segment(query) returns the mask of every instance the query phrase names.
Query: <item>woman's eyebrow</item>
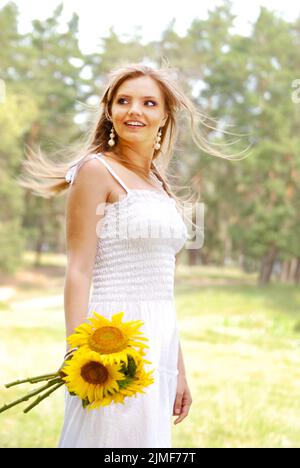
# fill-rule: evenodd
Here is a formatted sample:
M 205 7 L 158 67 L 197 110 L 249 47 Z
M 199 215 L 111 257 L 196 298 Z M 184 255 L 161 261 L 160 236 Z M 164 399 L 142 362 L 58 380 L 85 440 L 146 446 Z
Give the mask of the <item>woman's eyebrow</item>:
M 142 99 L 149 98 L 158 100 L 158 98 L 154 96 L 144 96 L 140 98 Z M 131 97 L 130 95 L 122 94 L 118 94 L 117 97 L 123 96 L 126 97 Z

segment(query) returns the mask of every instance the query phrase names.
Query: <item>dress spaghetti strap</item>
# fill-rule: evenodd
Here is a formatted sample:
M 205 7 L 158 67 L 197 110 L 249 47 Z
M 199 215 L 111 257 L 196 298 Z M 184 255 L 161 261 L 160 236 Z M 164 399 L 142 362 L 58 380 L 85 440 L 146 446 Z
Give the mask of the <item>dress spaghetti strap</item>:
M 94 156 L 104 164 L 113 177 L 118 181 L 125 190 L 128 193 L 130 190 L 126 185 L 121 179 L 104 159 L 102 154 L 98 154 Z
M 79 169 L 85 162 L 92 159 L 96 159 L 102 162 L 106 167 L 111 174 L 121 185 L 125 190 L 128 193 L 130 190 L 126 185 L 110 166 L 104 159 L 102 154 L 101 153 L 99 154 L 95 154 L 78 161 L 71 166 L 67 172 L 65 177 L 66 181 L 70 183 L 71 186 L 73 184 Z

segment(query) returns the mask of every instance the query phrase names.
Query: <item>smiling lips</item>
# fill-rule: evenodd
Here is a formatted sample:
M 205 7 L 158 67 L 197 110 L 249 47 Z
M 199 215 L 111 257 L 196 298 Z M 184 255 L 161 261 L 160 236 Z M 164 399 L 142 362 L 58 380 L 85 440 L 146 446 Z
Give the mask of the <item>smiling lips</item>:
M 126 121 L 125 124 L 128 126 L 145 126 L 145 124 L 144 123 L 139 121 L 129 120 L 130 121 Z
M 145 125 L 132 125 L 125 123 L 126 126 L 130 129 L 141 129 L 145 127 Z

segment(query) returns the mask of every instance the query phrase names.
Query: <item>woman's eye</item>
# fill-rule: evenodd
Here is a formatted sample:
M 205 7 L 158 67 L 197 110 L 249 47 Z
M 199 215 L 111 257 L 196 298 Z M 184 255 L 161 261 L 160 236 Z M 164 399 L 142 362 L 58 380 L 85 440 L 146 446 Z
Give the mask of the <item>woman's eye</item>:
M 122 98 L 121 97 L 118 101 L 118 103 L 121 103 L 121 101 L 128 101 L 126 99 Z M 151 102 L 155 107 L 156 104 L 157 103 L 151 100 L 147 100 L 147 101 L 144 102 Z M 150 107 L 152 107 L 151 105 Z

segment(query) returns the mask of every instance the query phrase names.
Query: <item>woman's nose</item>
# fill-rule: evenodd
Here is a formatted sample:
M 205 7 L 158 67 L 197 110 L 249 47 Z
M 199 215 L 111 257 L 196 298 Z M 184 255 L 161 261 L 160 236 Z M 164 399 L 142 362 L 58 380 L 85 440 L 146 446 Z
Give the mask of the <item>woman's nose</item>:
M 130 115 L 131 113 L 135 114 L 139 114 L 140 116 L 141 112 L 141 108 L 140 104 L 136 103 L 132 103 L 130 106 L 129 111 Z

